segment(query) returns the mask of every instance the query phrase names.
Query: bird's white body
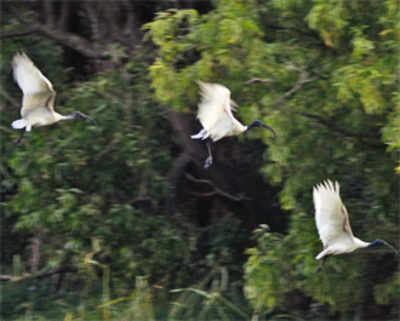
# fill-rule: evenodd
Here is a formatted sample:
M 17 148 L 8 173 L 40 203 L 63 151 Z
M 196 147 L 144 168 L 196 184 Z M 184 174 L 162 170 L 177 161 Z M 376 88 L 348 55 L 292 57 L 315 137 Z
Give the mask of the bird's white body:
M 43 126 L 50 125 L 59 121 L 65 117 L 55 112 L 50 112 L 44 107 L 39 107 L 24 116 L 20 115 L 24 118 L 16 120 L 12 124 L 13 129 L 20 129 L 25 128 L 26 131 L 31 131 L 31 127 L 38 127 Z
M 206 83 L 198 81 L 201 91 L 202 99 L 198 107 L 198 113 L 197 117 L 204 128 L 198 134 L 190 136 L 193 139 L 205 139 L 210 138 L 215 142 L 225 137 L 238 135 L 244 132 L 248 128 L 240 123 L 233 115 L 232 111 L 235 104 L 230 98 L 231 94 L 229 89 L 219 84 Z
M 352 252 L 357 249 L 367 247 L 370 243 L 362 241 L 353 235 L 350 225 L 348 214 L 346 208 L 342 202 L 339 194 L 340 190 L 338 182 L 334 183 L 329 180 L 315 186 L 313 190 L 313 198 L 315 210 L 315 216 L 316 224 L 324 249 L 316 257 L 316 259 L 320 259 L 327 255 L 335 255 Z
M 32 127 L 50 125 L 61 120 L 72 118 L 69 116 L 64 116 L 54 111 L 54 103 L 56 94 L 51 83 L 40 71 L 33 63 L 25 53 L 17 53 L 14 57 L 12 62 L 14 78 L 23 93 L 22 107 L 20 113 L 22 118 L 15 121 L 11 124 L 14 129 L 21 129 L 25 128 L 26 131 L 30 131 Z

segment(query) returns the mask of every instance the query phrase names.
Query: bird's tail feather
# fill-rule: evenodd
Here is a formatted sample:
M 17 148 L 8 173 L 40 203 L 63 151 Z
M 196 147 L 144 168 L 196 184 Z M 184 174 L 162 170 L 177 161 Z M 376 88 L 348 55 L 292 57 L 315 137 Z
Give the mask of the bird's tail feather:
M 14 129 L 21 129 L 26 127 L 27 125 L 26 121 L 23 119 L 19 119 L 14 121 L 13 121 L 11 125 Z

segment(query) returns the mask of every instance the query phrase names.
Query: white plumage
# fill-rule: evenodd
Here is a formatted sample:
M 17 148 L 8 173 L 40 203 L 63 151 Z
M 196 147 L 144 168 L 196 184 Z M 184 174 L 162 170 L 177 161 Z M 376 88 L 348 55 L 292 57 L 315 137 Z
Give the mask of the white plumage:
M 25 53 L 21 52 L 16 54 L 13 59 L 13 70 L 14 78 L 25 95 L 33 95 L 41 92 L 46 93 L 49 95 L 55 93 L 52 86 L 50 82 L 40 71 L 33 63 Z
M 32 127 L 50 125 L 61 120 L 69 120 L 79 118 L 83 118 L 91 121 L 95 120 L 80 112 L 75 112 L 69 115 L 62 115 L 54 111 L 54 105 L 56 94 L 51 83 L 39 70 L 25 53 L 21 52 L 14 55 L 12 62 L 13 72 L 14 78 L 23 93 L 22 106 L 20 113 L 22 118 L 15 121 L 11 124 L 14 129 L 21 129 L 25 128 L 26 131 L 30 131 Z M 22 138 L 22 134 L 19 140 Z
M 224 137 L 229 136 L 238 135 L 246 130 L 247 126 L 242 125 L 233 115 L 232 110 L 234 107 L 234 102 L 230 99 L 231 94 L 229 89 L 219 84 L 206 83 L 199 81 L 198 83 L 201 90 L 202 99 L 198 107 L 198 112 L 197 117 L 204 128 L 196 135 L 192 135 L 191 138 L 196 139 L 200 138 L 203 139 L 210 137 L 214 142 L 219 140 Z
M 191 136 L 192 139 L 202 139 L 200 140 L 210 139 L 215 142 L 225 137 L 238 135 L 249 130 L 254 127 L 261 126 L 270 130 L 276 136 L 275 131 L 270 127 L 260 121 L 257 120 L 248 126 L 241 124 L 234 116 L 232 111 L 236 105 L 231 99 L 231 94 L 229 89 L 222 85 L 213 83 L 208 83 L 197 81 L 200 87 L 202 99 L 198 107 L 198 112 L 197 116 L 203 128 L 196 134 Z M 204 167 L 207 168 L 212 164 L 212 155 L 210 142 L 207 142 L 209 157 L 206 159 Z
M 52 85 L 48 79 L 39 71 L 25 53 L 17 53 L 14 57 L 12 61 L 14 78 L 23 93 L 22 107 L 20 111 L 22 118 L 13 122 L 12 127 L 16 129 L 21 129 L 25 127 L 26 131 L 30 131 L 32 127 L 48 125 L 58 121 L 62 116 L 54 111 L 53 107 L 56 93 L 53 89 Z
M 383 240 L 376 240 L 372 242 L 365 242 L 354 236 L 351 229 L 349 219 L 348 213 L 340 197 L 340 190 L 339 183 L 328 180 L 313 187 L 313 198 L 315 210 L 315 216 L 316 224 L 320 238 L 323 244 L 323 251 L 316 256 L 316 259 L 320 259 L 330 255 L 335 255 L 352 252 L 357 249 L 375 245 L 382 244 L 387 246 L 397 253 L 394 248 Z

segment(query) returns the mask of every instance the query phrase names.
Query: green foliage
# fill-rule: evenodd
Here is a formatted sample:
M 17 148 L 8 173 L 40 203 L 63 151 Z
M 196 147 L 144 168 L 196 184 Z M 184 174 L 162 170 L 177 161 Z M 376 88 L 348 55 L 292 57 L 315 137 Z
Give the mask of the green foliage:
M 348 25 L 347 19 L 349 18 L 349 13 L 346 7 L 346 1 L 328 0 L 330 1 L 315 0 L 312 8 L 306 18 L 309 24 L 310 28 L 318 31 L 327 46 L 334 47 L 338 46 L 339 41 L 344 32 L 345 27 Z
M 29 292 L 26 293 L 26 288 L 19 286 L 9 286 L 5 288 L 10 295 L 1 304 L 8 310 L 4 315 L 10 320 L 66 320 L 110 321 L 135 320 L 166 320 L 215 320 L 250 319 L 250 310 L 239 291 L 231 292 L 229 297 L 224 293 L 228 276 L 226 270 L 212 270 L 201 282 L 195 284 L 190 288 L 181 288 L 168 291 L 157 284 L 152 285 L 146 277 L 136 276 L 133 290 L 125 296 L 116 296 L 112 292 L 114 298 L 110 298 L 110 289 L 107 283 L 108 279 L 103 275 L 103 287 L 90 290 L 90 297 L 82 301 L 83 297 L 72 291 L 64 300 L 57 299 L 56 295 L 46 293 L 48 284 L 42 282 L 41 284 L 29 283 Z M 86 270 L 90 272 L 90 266 L 100 266 L 105 271 L 109 268 L 88 257 L 86 261 Z M 23 317 L 12 318 L 12 312 L 19 311 Z M 39 314 L 37 313 L 42 305 L 48 305 L 47 309 Z M 17 293 L 23 289 L 25 293 Z M 30 295 L 33 300 L 28 300 Z
M 263 232 L 258 238 L 258 246 L 250 251 L 245 273 L 247 294 L 256 309 L 269 308 L 284 308 L 286 298 L 296 291 L 301 291 L 319 302 L 327 303 L 332 311 L 352 311 L 354 307 L 373 302 L 377 304 L 394 304 L 399 297 L 394 289 L 399 277 L 392 273 L 396 258 L 379 254 L 368 256 L 367 252 L 346 256 L 331 258 L 321 274 L 315 275 L 317 263 L 313 258 L 321 249 L 313 219 L 311 193 L 312 185 L 327 177 L 338 179 L 342 186 L 343 198 L 350 212 L 350 218 L 355 234 L 366 240 L 378 238 L 386 239 L 396 244 L 397 237 L 396 198 L 398 179 L 392 175 L 396 157 L 397 125 L 398 106 L 393 99 L 397 92 L 395 78 L 396 52 L 387 50 L 389 42 L 377 34 L 382 26 L 376 22 L 385 18 L 385 23 L 390 24 L 387 11 L 380 10 L 381 18 L 372 17 L 369 25 L 357 25 L 357 18 L 352 20 L 343 11 L 335 24 L 331 22 L 339 10 L 345 10 L 341 1 L 329 16 L 317 15 L 334 2 L 318 2 L 307 16 L 311 27 L 318 29 L 327 46 L 333 46 L 342 51 L 346 49 L 345 38 L 353 50 L 336 58 L 331 55 L 324 55 L 320 63 L 332 76 L 324 82 L 318 81 L 301 95 L 297 95 L 289 102 L 291 113 L 282 111 L 273 115 L 285 139 L 278 145 L 270 146 L 270 157 L 275 163 L 264 166 L 264 173 L 274 181 L 285 183 L 281 193 L 282 208 L 293 211 L 288 234 L 280 238 L 278 244 L 270 242 L 271 232 Z M 383 273 L 388 277 L 372 283 L 365 281 L 369 274 Z M 385 271 L 381 271 L 379 264 L 385 259 L 394 263 Z M 276 272 L 285 268 L 285 281 L 277 280 Z M 304 115 L 293 120 L 292 115 L 297 112 Z M 352 8 L 353 12 L 362 7 L 361 2 Z M 390 145 L 388 152 L 384 153 L 384 142 Z M 263 251 L 267 243 L 273 244 Z M 366 293 L 374 293 L 373 299 Z M 310 118 L 309 114 L 320 116 Z M 397 314 L 394 308 L 392 315 Z
M 255 42 L 263 35 L 252 18 L 257 15 L 257 11 L 241 1 L 220 1 L 218 7 L 205 18 L 199 18 L 197 12 L 193 10 L 172 11 L 158 15 L 155 21 L 148 23 L 143 27 L 148 31 L 147 35 L 159 46 L 159 56 L 150 68 L 150 74 L 156 97 L 160 102 L 170 105 L 179 110 L 187 110 L 188 105 L 194 103 L 197 98 L 197 90 L 194 86 L 196 79 L 209 80 L 220 77 L 233 78 L 240 78 L 246 66 L 242 65 L 243 57 L 248 55 L 250 48 L 255 47 Z
M 160 278 L 180 265 L 185 252 L 183 240 L 177 237 L 175 227 L 163 218 L 163 205 L 169 196 L 169 186 L 164 178 L 170 163 L 168 145 L 169 129 L 165 124 L 160 108 L 148 97 L 145 74 L 146 66 L 138 59 L 132 61 L 121 70 L 104 73 L 89 81 L 72 88 L 60 88 L 56 108 L 62 113 L 68 110 L 78 109 L 97 119 L 99 127 L 83 121 L 58 124 L 51 127 L 36 128 L 24 137 L 24 141 L 9 158 L 8 163 L 18 185 L 18 191 L 6 205 L 6 215 L 18 217 L 15 228 L 28 234 L 40 230 L 46 237 L 47 241 L 42 249 L 48 257 L 47 264 L 53 266 L 68 262 L 79 263 L 86 254 L 94 250 L 92 244 L 96 242 L 101 260 L 112 261 L 111 268 L 117 280 L 129 279 L 138 273 Z
M 322 273 L 315 275 L 318 262 L 314 258 L 322 247 L 315 227 L 311 192 L 313 185 L 328 177 L 339 181 L 354 233 L 363 240 L 384 239 L 396 245 L 398 238 L 398 185 L 400 137 L 400 96 L 397 71 L 398 67 L 400 12 L 398 1 L 309 1 L 279 0 L 262 1 L 220 0 L 208 14 L 201 15 L 195 10 L 172 10 L 158 13 L 155 19 L 143 27 L 147 38 L 158 47 L 151 55 L 146 48 L 138 48 L 137 56 L 118 68 L 104 72 L 72 85 L 69 80 L 80 73 L 62 66 L 63 48 L 35 37 L 5 42 L 0 57 L 6 112 L 0 120 L 4 139 L 0 142 L 5 155 L 0 164 L 2 203 L 8 227 L 24 239 L 40 233 L 43 238 L 39 273 L 64 264 L 73 265 L 79 272 L 66 276 L 65 292 L 74 296 L 60 300 L 48 293 L 53 283 L 35 280 L 5 286 L 8 297 L 2 297 L 2 318 L 25 314 L 23 319 L 29 319 L 45 305 L 55 309 L 37 319 L 127 320 L 146 316 L 147 320 L 233 319 L 268 316 L 273 319 L 311 318 L 316 303 L 322 311 L 318 318 L 334 313 L 343 319 L 354 319 L 355 309 L 369 307 L 388 310 L 386 320 L 398 314 L 399 274 L 396 270 L 397 259 L 388 253 L 362 251 L 329 259 Z M 280 187 L 279 203 L 289 222 L 287 230 L 278 233 L 263 226 L 255 231 L 254 246 L 246 251 L 248 259 L 244 267 L 244 285 L 241 279 L 242 245 L 247 244 L 240 229 L 243 222 L 236 217 L 212 226 L 208 232 L 212 236 L 203 242 L 201 232 L 179 228 L 191 220 L 190 211 L 182 205 L 176 218 L 169 217 L 167 205 L 171 198 L 170 187 L 166 180 L 175 147 L 165 113 L 165 106 L 184 112 L 195 112 L 198 95 L 197 80 L 222 83 L 231 89 L 233 99 L 239 104 L 238 117 L 245 123 L 258 119 L 265 121 L 279 133 L 273 142 L 268 131 L 253 131 L 238 141 L 251 144 L 249 138 L 258 138 L 269 147 L 260 158 L 261 168 L 256 168 L 267 181 Z M 18 135 L 8 127 L 16 117 L 21 95 L 17 86 L 10 81 L 12 55 L 20 48 L 25 49 L 47 77 L 51 79 L 57 92 L 56 109 L 62 113 L 78 109 L 97 119 L 99 126 L 77 121 L 33 130 L 14 151 L 12 142 Z M 29 270 L 27 244 L 18 244 L 23 250 L 1 267 L 13 275 L 21 275 Z M 207 276 L 203 283 L 187 286 L 194 273 Z M 6 28 L 18 28 L 20 24 L 6 15 Z M 126 55 L 125 47 L 111 46 L 118 58 Z M 243 285 L 250 308 L 240 291 Z M 146 60 L 156 54 L 150 66 Z M 306 302 L 294 308 L 297 301 Z M 207 248 L 198 254 L 200 246 Z
M 396 244 L 396 195 L 398 180 L 393 175 L 398 147 L 398 87 L 396 76 L 398 61 L 398 46 L 395 42 L 398 13 L 393 9 L 399 7 L 391 0 L 383 4 L 374 2 L 315 1 L 310 5 L 296 1 L 272 1 L 262 5 L 253 2 L 231 1 L 219 1 L 215 10 L 201 17 L 192 11 L 184 13 L 193 17 L 181 24 L 182 11 L 160 16 L 146 27 L 149 35 L 159 47 L 159 57 L 149 70 L 157 100 L 184 111 L 197 100 L 195 83 L 197 79 L 222 83 L 231 89 L 233 98 L 240 106 L 238 113 L 244 123 L 256 118 L 261 118 L 277 130 L 279 137 L 272 143 L 267 134 L 257 133 L 269 146 L 267 156 L 262 171 L 270 182 L 283 185 L 280 194 L 281 207 L 289 212 L 291 223 L 285 236 L 263 231 L 257 233 L 258 246 L 248 251 L 250 256 L 245 269 L 246 293 L 256 311 L 260 313 L 276 309 L 287 310 L 287 297 L 299 292 L 318 302 L 328 304 L 331 311 L 351 312 L 355 306 L 387 303 L 394 309 L 398 295 L 393 290 L 395 259 L 391 256 L 385 258 L 393 262 L 392 268 L 379 272 L 379 262 L 383 261 L 384 254 L 369 255 L 363 254 L 333 258 L 328 264 L 324 273 L 316 277 L 314 272 L 318 265 L 314 258 L 321 247 L 313 218 L 311 193 L 313 185 L 328 177 L 340 182 L 355 234 L 368 241 L 380 237 Z M 366 281 L 369 274 L 383 273 L 386 277 L 373 283 Z M 270 26 L 289 35 L 273 35 Z M 378 293 L 382 288 L 382 297 L 372 297 L 367 293 Z M 160 36 L 159 23 L 168 24 Z M 271 11 L 278 15 L 270 20 Z M 314 30 L 321 36 L 316 40 Z

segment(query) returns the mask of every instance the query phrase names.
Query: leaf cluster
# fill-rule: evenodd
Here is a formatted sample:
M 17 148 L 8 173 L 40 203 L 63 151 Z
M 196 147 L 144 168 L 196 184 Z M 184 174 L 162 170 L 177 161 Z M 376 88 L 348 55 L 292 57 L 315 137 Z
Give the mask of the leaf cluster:
M 268 231 L 257 236 L 258 246 L 248 251 L 250 257 L 245 267 L 246 293 L 257 311 L 288 310 L 288 296 L 295 292 L 329 306 L 329 310 L 352 314 L 354 307 L 385 302 L 393 307 L 399 295 L 393 290 L 395 259 L 382 253 L 368 258 L 363 254 L 332 259 L 323 275 L 315 277 L 316 262 L 313 257 L 319 252 L 320 244 L 313 218 L 311 192 L 313 185 L 328 177 L 339 181 L 344 188 L 344 201 L 349 209 L 353 230 L 362 239 L 371 240 L 380 237 L 396 244 L 398 178 L 394 171 L 398 154 L 398 85 L 396 70 L 398 62 L 397 21 L 396 5 L 394 1 L 376 2 L 315 1 L 308 6 L 297 1 L 272 1 L 265 4 L 237 1 L 220 1 L 214 11 L 199 17 L 194 11 L 165 12 L 146 26 L 149 35 L 159 47 L 158 58 L 149 70 L 157 99 L 179 110 L 185 110 L 198 99 L 194 93 L 196 80 L 222 83 L 231 89 L 233 98 L 239 105 L 239 117 L 245 123 L 258 118 L 264 120 L 278 132 L 279 138 L 272 143 L 266 135 L 258 134 L 269 146 L 267 156 L 261 171 L 270 182 L 283 185 L 280 194 L 280 206 L 289 212 L 291 222 L 286 234 L 280 235 Z M 196 60 L 186 59 L 186 66 L 180 62 L 185 52 L 195 53 Z M 387 259 L 393 260 L 383 272 L 379 263 Z M 183 16 L 191 17 L 185 20 L 185 33 L 181 33 Z M 376 273 L 382 273 L 386 276 L 372 282 Z M 279 16 L 268 21 L 271 11 Z M 380 297 L 379 288 L 386 289 Z

